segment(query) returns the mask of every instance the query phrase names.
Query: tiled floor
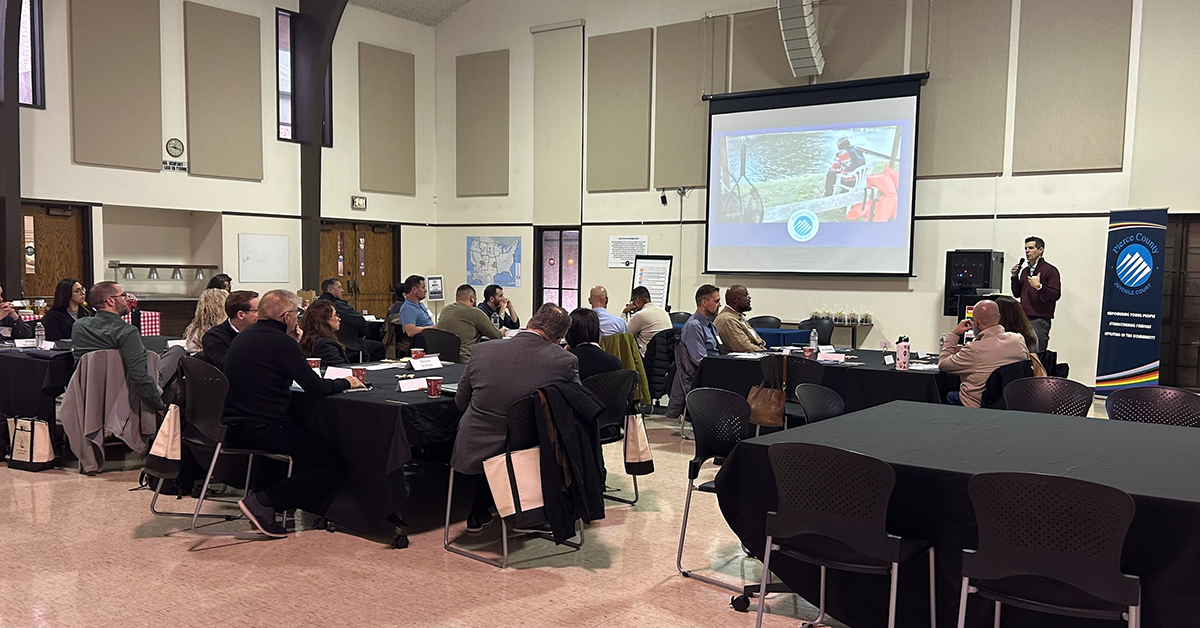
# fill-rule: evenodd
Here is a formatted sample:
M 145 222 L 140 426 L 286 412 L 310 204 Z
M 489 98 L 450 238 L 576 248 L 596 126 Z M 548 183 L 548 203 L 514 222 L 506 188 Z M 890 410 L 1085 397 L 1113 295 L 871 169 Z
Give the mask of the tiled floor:
M 673 423 L 651 420 L 647 426 L 654 446 L 656 473 L 641 479 L 642 499 L 636 507 L 609 504 L 606 519 L 587 528 L 584 549 L 571 552 L 542 541 L 516 542 L 510 568 L 501 570 L 444 551 L 441 541 L 446 469 L 434 467 L 412 479 L 411 547 L 396 551 L 375 539 L 308 529 L 276 542 L 202 537 L 183 532 L 184 520 L 151 516 L 148 508 L 151 492 L 128 490 L 136 485 L 138 470 L 112 471 L 90 478 L 65 469 L 30 473 L 0 467 L 0 628 L 55 626 L 478 626 L 482 628 L 560 626 L 753 626 L 754 614 L 730 609 L 729 592 L 677 575 L 674 565 L 692 443 L 680 439 Z M 736 538 L 720 516 L 712 495 L 695 495 L 683 565 L 692 569 L 710 565 L 731 581 L 756 582 L 762 565 L 742 554 Z M 815 616 L 815 609 L 795 595 L 771 595 L 766 626 L 791 626 Z M 498 524 L 466 542 L 482 548 L 498 547 Z M 610 468 L 619 468 L 619 443 L 605 448 Z M 230 529 L 247 529 L 245 521 L 220 525 Z M 166 507 L 190 506 L 194 501 L 168 501 Z M 628 488 L 624 475 L 612 481 Z M 451 532 L 463 535 L 461 521 Z

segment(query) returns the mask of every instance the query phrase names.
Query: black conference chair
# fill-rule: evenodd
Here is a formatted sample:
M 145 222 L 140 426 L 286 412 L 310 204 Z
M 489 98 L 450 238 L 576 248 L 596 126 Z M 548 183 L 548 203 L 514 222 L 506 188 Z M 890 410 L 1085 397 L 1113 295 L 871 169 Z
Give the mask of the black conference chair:
M 720 389 L 703 387 L 691 390 L 686 397 L 687 413 L 692 420 L 695 442 L 695 454 L 688 467 L 688 486 L 682 520 L 676 563 L 677 570 L 682 576 L 692 578 L 741 594 L 743 590 L 742 586 L 697 574 L 682 567 L 682 559 L 692 495 L 697 491 L 716 495 L 715 481 L 704 482 L 697 487 L 696 480 L 703 464 L 714 458 L 728 456 L 732 450 L 749 432 L 750 407 L 746 399 L 732 392 Z
M 763 315 L 750 318 L 747 322 L 751 327 L 758 328 L 780 329 L 782 322 L 778 317 L 768 315 Z
M 810 383 L 802 383 L 796 387 L 794 393 L 803 410 L 805 423 L 810 424 L 838 416 L 844 413 L 844 401 L 836 391 L 818 384 Z
M 1022 360 L 998 367 L 989 376 L 981 396 L 981 408 L 1006 409 L 1005 400 L 1003 393 L 1008 384 L 1021 378 L 1032 378 L 1034 374 L 1031 360 Z
M 1052 377 L 1033 377 L 1015 380 L 1003 389 L 1003 395 L 1007 409 L 1012 410 L 1071 416 L 1086 417 L 1093 403 L 1093 395 L 1091 389 L 1080 383 L 1067 379 Z
M 1191 427 L 1200 427 L 1200 395 L 1185 390 L 1163 386 L 1147 386 L 1122 389 L 1109 394 L 1105 403 L 1106 412 L 1109 419 Z
M 823 345 L 828 345 L 832 344 L 832 335 L 835 328 L 835 324 L 831 319 L 821 318 L 812 319 L 810 318 L 803 321 L 798 324 L 799 329 L 816 330 L 818 338 L 818 344 Z
M 673 324 L 682 324 L 687 322 L 694 314 L 690 312 L 681 312 L 671 312 L 669 316 Z
M 424 340 L 426 353 L 438 355 L 441 362 L 446 363 L 458 363 L 460 358 L 461 339 L 456 335 L 444 330 L 433 328 L 427 328 L 420 333 Z
M 978 526 L 978 550 L 965 549 L 962 558 L 962 582 L 957 627 L 963 628 L 969 594 L 976 593 L 995 602 L 994 625 L 999 628 L 1002 604 L 1057 615 L 1102 620 L 1125 620 L 1130 628 L 1140 626 L 1140 579 L 1120 572 L 1124 542 L 1136 508 L 1131 496 L 1117 489 L 1072 478 L 1026 473 L 982 473 L 971 477 L 967 486 Z
M 622 440 L 626 417 L 636 411 L 632 406 L 640 377 L 636 370 L 618 370 L 589 377 L 581 383 L 596 395 L 604 405 L 604 410 L 597 419 L 597 426 L 600 436 L 599 441 L 601 445 Z M 610 490 L 606 485 L 604 498 L 631 505 L 636 504 L 639 498 L 637 476 L 632 476 L 634 495 L 632 500 L 609 495 Z
M 287 463 L 287 477 L 292 477 L 293 461 L 290 455 L 256 449 L 227 447 L 224 443 L 228 428 L 223 419 L 224 402 L 228 389 L 228 381 L 218 369 L 199 359 L 185 357 L 180 360 L 184 371 L 186 407 L 183 422 L 182 444 L 195 452 L 210 455 L 207 472 L 192 515 L 191 530 L 196 533 L 217 536 L 238 536 L 246 532 L 225 533 L 197 530 L 198 520 L 202 517 L 232 519 L 225 515 L 203 514 L 202 510 L 214 472 L 222 455 L 247 456 L 246 495 L 251 492 L 251 474 L 255 457 L 259 456 Z M 284 524 L 286 528 L 288 516 L 284 513 Z M 156 488 L 155 499 L 159 493 Z
M 514 514 L 508 519 L 500 516 L 502 549 L 502 559 L 498 561 L 451 545 L 449 534 L 453 500 L 454 478 L 457 472 L 450 467 L 443 541 L 445 551 L 470 558 L 500 568 L 506 568 L 509 557 L 508 536 L 509 523 L 515 528 L 533 528 L 548 523 L 544 508 L 539 508 Z M 507 437 L 510 451 L 515 452 L 540 446 L 540 439 L 537 425 L 539 406 L 534 401 L 534 394 L 520 399 L 511 404 L 507 412 Z M 580 549 L 584 543 L 583 520 L 576 521 L 579 542 L 567 540 L 563 544 L 574 549 Z M 537 532 L 529 535 L 548 540 L 554 540 L 548 533 Z
M 785 427 L 789 425 L 795 420 L 804 421 L 805 414 L 804 409 L 796 396 L 796 386 L 803 383 L 818 384 L 823 380 L 824 368 L 819 362 L 805 358 L 797 354 L 787 355 L 786 362 L 786 387 L 787 398 L 785 402 Z M 770 357 L 759 361 L 763 366 L 764 383 L 769 386 L 778 388 L 780 384 L 774 381 L 773 374 L 768 367 Z
M 361 363 L 365 361 L 365 349 L 359 334 L 359 328 L 349 324 L 341 326 L 335 333 L 337 340 L 345 347 L 348 358 L 352 363 Z
M 905 539 L 889 534 L 886 529 L 887 509 L 895 482 L 895 472 L 887 463 L 864 455 L 826 446 L 807 443 L 782 443 L 769 446 L 768 453 L 778 494 L 778 511 L 767 513 L 765 554 L 762 573 L 768 574 L 772 555 L 776 553 L 820 567 L 819 617 L 806 625 L 816 626 L 825 618 L 826 569 L 890 576 L 888 628 L 895 627 L 899 567 L 922 554 L 928 555 L 930 626 L 936 628 L 935 579 L 935 554 L 931 542 L 917 539 Z M 757 628 L 761 626 L 767 584 L 764 576 L 759 595 Z
M 678 330 L 671 328 L 654 334 L 647 345 L 643 362 L 647 377 L 652 402 L 656 411 L 660 399 L 670 394 L 671 380 L 670 376 L 675 363 L 675 347 L 678 343 L 679 337 Z

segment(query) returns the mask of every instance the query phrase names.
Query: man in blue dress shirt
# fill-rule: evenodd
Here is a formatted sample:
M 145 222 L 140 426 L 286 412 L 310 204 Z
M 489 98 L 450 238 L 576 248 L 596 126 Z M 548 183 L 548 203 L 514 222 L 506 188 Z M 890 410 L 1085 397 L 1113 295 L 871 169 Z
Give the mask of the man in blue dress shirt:
M 676 378 L 673 383 L 666 417 L 673 419 L 678 418 L 683 412 L 685 405 L 685 398 L 692 385 L 691 378 L 705 357 L 720 355 L 720 340 L 713 321 L 721 306 L 720 291 L 716 286 L 705 284 L 698 289 L 695 296 L 697 310 L 684 325 L 681 331 L 680 343 L 686 350 L 688 364 L 677 364 Z
M 610 314 L 607 310 L 609 299 L 606 289 L 598 284 L 590 290 L 588 302 L 599 317 L 601 336 L 605 336 L 626 333 L 627 329 L 625 321 L 621 317 Z
M 421 301 L 426 297 L 427 293 L 425 278 L 417 275 L 412 275 L 405 279 L 403 291 L 404 297 L 399 313 L 400 323 L 405 334 L 413 339 L 425 329 L 435 326 L 429 311 Z

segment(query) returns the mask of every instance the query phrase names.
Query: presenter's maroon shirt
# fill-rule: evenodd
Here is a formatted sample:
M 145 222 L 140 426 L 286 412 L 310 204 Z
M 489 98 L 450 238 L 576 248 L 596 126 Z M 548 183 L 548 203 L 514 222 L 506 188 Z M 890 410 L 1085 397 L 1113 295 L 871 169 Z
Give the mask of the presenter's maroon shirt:
M 1030 266 L 1023 266 L 1019 273 L 1011 278 L 1011 286 L 1013 295 L 1019 298 L 1026 316 L 1031 319 L 1039 318 L 1050 319 L 1054 317 L 1055 306 L 1061 295 L 1060 275 L 1058 269 L 1043 259 L 1039 260 L 1034 271 L 1039 276 L 1042 286 L 1040 290 L 1033 288 L 1028 281 L 1031 270 Z

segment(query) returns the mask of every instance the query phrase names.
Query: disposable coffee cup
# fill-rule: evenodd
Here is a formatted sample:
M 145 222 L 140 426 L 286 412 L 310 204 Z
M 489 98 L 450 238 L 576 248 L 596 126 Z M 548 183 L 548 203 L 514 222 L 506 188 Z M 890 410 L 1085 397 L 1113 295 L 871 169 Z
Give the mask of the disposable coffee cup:
M 309 367 L 315 369 L 319 369 L 321 366 L 321 358 L 307 358 L 307 362 Z
M 804 347 L 803 350 L 804 357 L 807 359 L 814 359 L 814 352 L 813 348 L 809 347 Z
M 428 398 L 439 398 L 441 394 L 442 377 L 438 376 L 431 376 L 426 378 Z
M 365 367 L 352 367 L 352 373 L 353 377 L 357 379 L 361 382 L 365 384 L 366 380 L 366 375 L 367 371 Z
M 414 359 L 422 359 L 425 355 L 425 350 L 422 348 L 412 348 L 411 351 L 411 357 Z

